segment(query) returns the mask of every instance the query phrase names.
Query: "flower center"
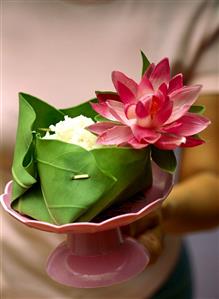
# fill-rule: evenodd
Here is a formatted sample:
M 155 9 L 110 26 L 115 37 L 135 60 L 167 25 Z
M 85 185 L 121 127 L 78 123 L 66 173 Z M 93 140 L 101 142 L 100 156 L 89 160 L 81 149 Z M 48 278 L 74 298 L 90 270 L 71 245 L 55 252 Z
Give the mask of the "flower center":
M 152 119 L 153 119 L 159 108 L 159 101 L 158 97 L 154 96 L 152 98 L 150 110 L 150 114 Z

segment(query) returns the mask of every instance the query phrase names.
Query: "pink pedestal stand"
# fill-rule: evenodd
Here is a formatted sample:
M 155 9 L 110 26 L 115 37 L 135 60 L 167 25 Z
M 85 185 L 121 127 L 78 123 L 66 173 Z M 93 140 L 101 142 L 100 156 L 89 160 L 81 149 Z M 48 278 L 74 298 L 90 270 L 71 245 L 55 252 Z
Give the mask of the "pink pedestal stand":
M 168 196 L 173 184 L 173 179 L 171 175 L 163 172 L 155 165 L 153 165 L 153 184 L 151 188 L 145 191 L 145 193 L 113 208 L 107 210 L 91 222 L 83 222 L 61 225 L 59 226 L 40 221 L 33 220 L 14 211 L 10 206 L 11 189 L 12 183 L 8 183 L 5 189 L 5 193 L 1 197 L 1 202 L 4 208 L 8 213 L 21 222 L 30 227 L 49 232 L 67 234 L 67 240 L 58 246 L 50 256 L 47 263 L 47 274 L 54 280 L 62 284 L 74 287 L 83 288 L 91 288 L 107 286 L 122 282 L 127 280 L 142 272 L 147 265 L 150 258 L 145 248 L 132 238 L 122 235 L 120 227 L 127 225 L 137 220 L 150 213 L 161 205 L 162 201 Z

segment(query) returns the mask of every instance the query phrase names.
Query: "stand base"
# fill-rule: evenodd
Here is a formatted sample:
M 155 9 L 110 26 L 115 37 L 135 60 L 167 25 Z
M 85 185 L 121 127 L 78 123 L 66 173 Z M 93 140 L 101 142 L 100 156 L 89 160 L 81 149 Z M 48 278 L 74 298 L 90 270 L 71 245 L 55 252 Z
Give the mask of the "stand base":
M 133 239 L 127 238 L 120 244 L 119 248 L 103 254 L 90 256 L 79 256 L 74 254 L 70 249 L 67 242 L 65 242 L 59 245 L 49 258 L 47 266 L 47 273 L 52 279 L 62 284 L 73 287 L 82 288 L 92 288 L 108 286 L 123 282 L 133 277 L 142 272 L 149 262 L 149 257 L 144 248 Z

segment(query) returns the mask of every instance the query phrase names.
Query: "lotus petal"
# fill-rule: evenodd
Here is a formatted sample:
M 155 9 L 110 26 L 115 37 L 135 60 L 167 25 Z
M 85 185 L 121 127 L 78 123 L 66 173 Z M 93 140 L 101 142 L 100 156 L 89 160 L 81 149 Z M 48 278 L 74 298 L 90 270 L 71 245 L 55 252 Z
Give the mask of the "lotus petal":
M 206 118 L 203 116 L 191 113 L 186 113 L 186 115 L 185 115 L 175 122 L 169 126 L 165 127 L 165 131 L 169 133 L 171 133 L 182 136 L 190 136 L 198 133 L 205 129 L 210 123 L 210 121 Z
M 190 137 L 186 137 L 186 141 L 185 143 L 180 146 L 182 147 L 194 147 L 205 143 L 205 141 L 199 138 L 194 137 L 192 136 L 188 136 Z
M 161 136 L 162 135 L 154 130 L 149 129 L 141 127 L 137 125 L 135 125 L 131 127 L 133 134 L 138 142 L 142 142 L 143 140 L 147 142 L 152 144 L 156 142 Z
M 187 87 L 187 86 L 177 90 L 170 95 L 170 100 L 173 101 L 173 111 L 171 116 L 166 123 L 167 124 L 168 124 L 182 117 L 189 109 L 196 100 L 199 94 L 201 89 L 201 85 L 192 85 L 194 86 Z
M 147 76 L 147 73 L 145 73 L 139 85 L 138 86 L 137 98 L 139 98 L 146 94 L 152 94 L 153 92 L 153 87 L 150 81 Z
M 118 82 L 117 85 L 117 90 L 123 103 L 125 104 L 134 103 L 136 102 L 136 97 L 129 88 L 122 83 L 120 82 Z
M 169 83 L 169 87 L 168 92 L 169 94 L 178 89 L 179 89 L 183 87 L 183 76 L 182 74 L 178 74 L 172 78 Z
M 124 124 L 129 125 L 130 123 L 126 116 L 125 111 L 125 107 L 123 103 L 111 100 L 109 101 L 106 102 L 106 103 L 110 112 L 114 117 L 117 120 Z
M 100 103 L 90 103 L 92 108 L 99 114 L 104 117 L 110 120 L 115 121 L 117 120 L 110 112 L 108 107 L 106 103 L 104 102 Z
M 114 126 L 114 127 L 108 130 L 98 137 L 100 138 L 97 139 L 97 143 L 108 145 L 118 145 L 125 142 L 128 142 L 129 140 L 132 136 L 132 132 L 130 128 L 126 126 Z
M 99 135 L 103 133 L 107 130 L 113 128 L 115 125 L 115 123 L 111 122 L 100 122 L 96 123 L 87 127 L 88 130 L 93 133 Z
M 173 107 L 173 103 L 169 101 L 164 105 L 163 106 L 160 110 L 159 109 L 155 116 L 153 122 L 157 127 L 159 127 L 165 123 L 169 118 L 171 116 Z
M 97 91 L 95 92 L 97 97 L 97 98 L 100 103 L 103 102 L 105 102 L 107 100 L 115 100 L 120 101 L 120 98 L 118 94 L 114 92 L 105 92 Z
M 164 83 L 168 84 L 170 79 L 170 69 L 169 62 L 168 58 L 165 58 L 159 62 L 155 67 L 150 77 L 150 80 L 153 86 L 154 90 L 157 90 L 162 83 Z
M 118 91 L 118 82 L 122 83 L 125 86 L 132 92 L 132 94 L 136 96 L 137 95 L 137 91 L 138 87 L 137 83 L 133 80 L 129 78 L 124 74 L 121 72 L 117 71 L 113 71 L 112 74 L 112 80 L 116 90 Z
M 147 69 L 145 73 L 145 74 L 150 80 L 150 77 L 155 67 L 155 64 L 153 63 L 151 63 L 149 67 Z
M 139 101 L 136 106 L 136 107 L 135 111 L 138 118 L 144 118 L 148 116 L 149 115 L 150 107 L 150 101 L 145 102 L 147 103 L 141 103 L 143 102 Z
M 132 145 L 130 146 L 136 149 L 141 149 L 146 147 L 150 144 L 145 141 L 141 143 L 140 144 L 136 138 L 131 138 L 128 142 L 129 145 Z
M 162 136 L 154 145 L 160 149 L 167 150 L 173 150 L 180 146 L 187 141 L 185 137 L 178 136 L 166 135 L 162 135 Z

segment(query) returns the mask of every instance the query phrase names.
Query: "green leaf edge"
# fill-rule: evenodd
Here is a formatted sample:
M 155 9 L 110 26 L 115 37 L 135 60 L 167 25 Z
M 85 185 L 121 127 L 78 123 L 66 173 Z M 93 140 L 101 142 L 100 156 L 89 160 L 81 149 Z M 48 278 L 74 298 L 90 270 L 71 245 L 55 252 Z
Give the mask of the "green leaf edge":
M 141 49 L 142 64 L 142 78 L 145 73 L 150 64 L 150 62 L 142 50 Z
M 171 174 L 172 174 L 175 172 L 177 165 L 177 161 L 173 150 L 161 150 L 154 146 L 151 146 L 151 156 L 153 161 L 163 170 Z
M 200 114 L 204 114 L 204 113 L 206 109 L 204 105 L 194 105 L 190 107 L 189 112 L 191 113 Z

